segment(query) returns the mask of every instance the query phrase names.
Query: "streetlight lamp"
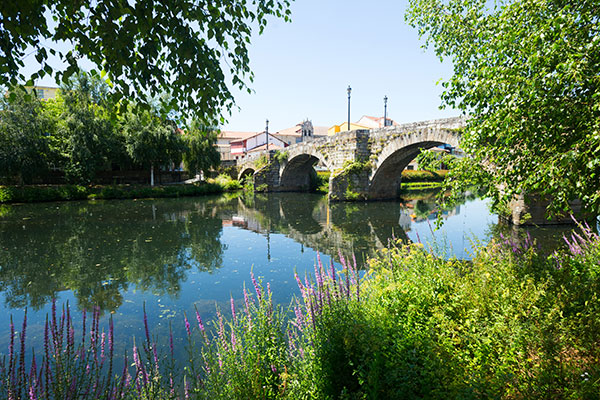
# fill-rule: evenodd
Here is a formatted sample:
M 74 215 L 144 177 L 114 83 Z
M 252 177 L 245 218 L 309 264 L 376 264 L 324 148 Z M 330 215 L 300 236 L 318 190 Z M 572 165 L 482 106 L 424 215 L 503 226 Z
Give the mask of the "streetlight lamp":
M 350 131 L 350 104 L 351 92 L 352 90 L 349 84 L 347 89 L 348 99 L 348 131 Z
M 266 123 L 265 133 L 266 135 L 266 149 L 268 152 L 269 148 L 269 142 L 268 129 L 268 125 L 269 121 L 267 118 Z
M 386 127 L 387 125 L 387 102 L 388 98 L 387 95 L 385 95 L 383 101 L 384 99 L 384 118 L 383 127 Z

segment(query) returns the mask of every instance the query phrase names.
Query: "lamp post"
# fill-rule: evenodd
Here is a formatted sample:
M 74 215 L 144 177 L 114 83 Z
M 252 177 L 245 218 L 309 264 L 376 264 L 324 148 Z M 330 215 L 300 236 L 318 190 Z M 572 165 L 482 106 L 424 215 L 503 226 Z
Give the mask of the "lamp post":
M 387 125 L 387 102 L 388 98 L 387 95 L 385 95 L 383 101 L 384 99 L 384 116 L 383 127 L 385 128 Z
M 347 89 L 348 99 L 348 131 L 350 131 L 350 104 L 351 92 L 352 90 L 349 84 Z
M 269 148 L 269 142 L 268 129 L 268 125 L 269 121 L 267 118 L 266 123 L 265 133 L 266 135 L 266 149 L 268 152 Z

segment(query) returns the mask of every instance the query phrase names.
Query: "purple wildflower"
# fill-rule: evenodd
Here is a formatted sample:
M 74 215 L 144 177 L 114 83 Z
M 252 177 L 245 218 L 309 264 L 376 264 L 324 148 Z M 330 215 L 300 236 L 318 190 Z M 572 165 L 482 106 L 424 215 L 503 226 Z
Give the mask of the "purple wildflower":
M 121 377 L 118 394 L 118 398 L 122 398 L 124 386 L 128 386 L 129 384 L 129 376 L 127 368 L 128 363 L 127 352 L 125 352 L 124 357 L 123 367 L 123 371 Z
M 32 356 L 32 360 L 31 364 L 30 373 L 29 375 L 31 380 L 34 381 L 36 380 L 36 373 L 37 369 L 35 353 L 33 353 Z
M 148 383 L 148 377 L 144 366 L 141 362 L 139 356 L 138 350 L 135 344 L 135 340 L 134 339 L 133 350 L 133 356 L 136 367 L 138 373 L 141 372 L 142 374 L 143 382 L 146 386 Z
M 231 341 L 232 349 L 234 352 L 236 351 L 237 341 L 235 334 L 235 333 L 232 329 L 231 334 Z
M 101 337 L 100 346 L 101 344 L 101 365 L 104 361 L 105 355 L 105 342 L 106 337 L 105 332 L 102 332 Z
M 555 251 L 552 255 L 552 256 L 556 262 L 556 269 L 559 270 L 562 268 L 562 264 L 557 252 Z
M 259 286 L 252 271 L 251 272 L 251 278 L 257 294 L 257 297 L 259 302 L 259 304 L 262 299 L 262 294 Z
M 219 310 L 217 310 L 218 324 L 219 322 L 218 331 L 218 335 L 224 348 L 227 349 L 227 343 L 225 339 L 225 331 L 223 321 L 223 317 Z
M 13 320 L 12 315 L 10 317 L 10 331 L 9 354 L 9 366 L 8 370 L 11 375 L 10 380 L 11 385 L 14 384 L 15 379 L 14 350 L 14 342 L 15 332 Z
M 235 306 L 233 298 L 230 295 L 230 302 L 232 315 L 232 319 L 234 324 L 236 323 L 236 317 Z
M 82 347 L 85 343 L 86 331 L 86 311 L 84 308 L 82 317 L 83 321 L 82 339 Z
M 198 325 L 199 328 L 202 333 L 206 332 L 205 331 L 205 328 L 203 324 L 203 322 L 197 309 L 195 305 L 195 312 Z
M 338 297 L 338 292 L 336 278 L 336 273 L 335 268 L 333 262 L 333 260 L 331 260 L 331 274 L 334 292 L 334 297 L 336 300 L 339 296 Z
M 110 387 L 110 383 L 112 378 L 113 358 L 114 348 L 114 329 L 112 315 L 111 316 L 109 320 L 109 336 L 108 340 L 109 348 L 109 364 L 108 375 L 107 373 L 108 378 L 107 387 Z
M 169 321 L 169 343 L 171 358 L 173 361 L 174 355 L 173 336 L 171 323 Z
M 29 399 L 32 400 L 37 400 L 37 397 L 36 392 L 33 385 L 29 387 Z
M 189 390 L 190 392 L 189 384 L 186 378 L 186 376 L 184 376 L 184 396 L 185 400 L 188 400 L 189 398 Z
M 188 337 L 191 336 L 190 324 L 185 313 L 184 312 L 184 316 L 185 326 Z
M 146 342 L 148 347 L 150 346 L 150 337 L 149 332 L 147 315 L 145 307 L 145 301 L 143 304 L 143 319 L 145 331 L 146 338 Z
M 47 389 L 49 386 L 49 358 L 50 360 L 49 351 L 49 327 L 48 316 L 46 315 L 45 325 L 44 332 L 44 348 L 45 356 L 43 362 L 44 360 L 44 364 L 43 366 L 45 374 L 45 385 Z

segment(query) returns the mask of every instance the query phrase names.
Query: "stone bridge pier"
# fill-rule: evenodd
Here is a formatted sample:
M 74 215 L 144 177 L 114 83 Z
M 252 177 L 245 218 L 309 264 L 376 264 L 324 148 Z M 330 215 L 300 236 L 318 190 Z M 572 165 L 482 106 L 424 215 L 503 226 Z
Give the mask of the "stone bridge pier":
M 464 118 L 449 118 L 439 120 L 427 121 L 373 130 L 356 130 L 293 145 L 280 152 L 271 151 L 252 154 L 238 161 L 240 180 L 252 175 L 254 181 L 255 190 L 270 191 L 308 191 L 311 185 L 311 178 L 315 173 L 315 167 L 330 171 L 329 196 L 330 201 L 394 199 L 398 196 L 402 171 L 421 150 L 445 144 L 458 148 L 460 136 L 460 130 L 464 125 Z

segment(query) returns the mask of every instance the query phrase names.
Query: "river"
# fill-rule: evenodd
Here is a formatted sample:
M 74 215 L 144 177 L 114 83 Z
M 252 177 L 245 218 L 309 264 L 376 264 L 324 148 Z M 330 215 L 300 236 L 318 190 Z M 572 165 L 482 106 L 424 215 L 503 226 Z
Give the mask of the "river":
M 471 258 L 473 240 L 485 244 L 498 229 L 496 216 L 489 212 L 486 201 L 468 195 L 463 205 L 443 213 L 444 225 L 436 232 L 435 220 L 439 211 L 431 195 L 426 194 L 393 202 L 328 204 L 324 195 L 297 193 L 242 195 L 238 194 L 192 198 L 97 201 L 29 204 L 0 206 L 0 295 L 3 299 L 0 315 L 0 356 L 8 349 L 9 315 L 13 316 L 18 331 L 26 306 L 28 310 L 28 344 L 40 347 L 46 313 L 50 311 L 52 299 L 56 299 L 59 308 L 69 302 L 76 326 L 80 326 L 80 311 L 99 306 L 105 327 L 107 315 L 114 315 L 116 342 L 124 346 L 135 336 L 142 337 L 143 327 L 142 309 L 145 304 L 153 334 L 162 342 L 168 337 L 168 325 L 172 322 L 177 341 L 183 341 L 183 312 L 192 315 L 195 306 L 206 321 L 214 317 L 217 306 L 227 313 L 230 296 L 241 305 L 243 287 L 252 288 L 250 271 L 272 287 L 274 301 L 285 306 L 298 294 L 294 272 L 303 277 L 313 271 L 318 251 L 324 263 L 333 262 L 340 269 L 339 253 L 348 258 L 355 256 L 360 268 L 364 260 L 390 241 L 401 239 L 422 242 L 443 257 Z M 564 230 L 538 230 L 534 234 L 554 238 L 545 242 L 557 243 Z

